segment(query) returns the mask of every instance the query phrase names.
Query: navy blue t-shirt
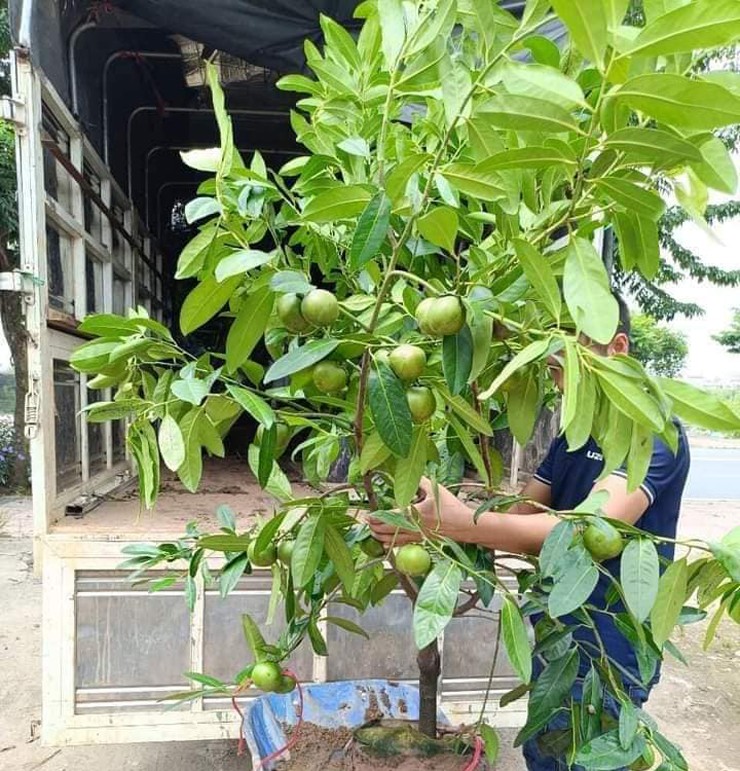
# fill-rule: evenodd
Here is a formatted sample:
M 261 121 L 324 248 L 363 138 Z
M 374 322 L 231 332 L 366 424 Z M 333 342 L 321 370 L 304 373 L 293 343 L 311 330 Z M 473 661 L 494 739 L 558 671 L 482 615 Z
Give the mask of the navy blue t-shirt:
M 636 523 L 638 528 L 659 536 L 675 538 L 682 494 L 685 486 L 690 462 L 688 442 L 683 428 L 677 423 L 679 441 L 676 455 L 660 440 L 655 438 L 653 453 L 647 476 L 641 486 L 649 502 L 648 508 Z M 603 456 L 594 439 L 578 450 L 569 453 L 565 437 L 558 437 L 553 441 L 545 458 L 534 477 L 551 487 L 551 507 L 556 510 L 572 510 L 587 498 L 603 469 Z M 639 667 L 632 647 L 616 626 L 611 616 L 590 611 L 609 656 L 631 675 L 623 678 L 625 686 L 635 688 L 641 681 Z M 594 650 L 596 640 L 593 631 L 579 627 L 574 636 L 581 644 L 581 677 L 590 670 L 590 662 L 583 650 L 591 650 L 598 658 L 598 652 Z M 589 602 L 597 608 L 605 607 L 607 594 L 611 584 L 609 577 L 602 574 Z M 672 544 L 659 544 L 657 548 L 661 558 L 671 562 L 674 550 Z M 614 576 L 619 576 L 621 557 L 605 562 L 603 566 Z M 617 602 L 609 607 L 612 612 L 624 610 Z M 612 473 L 626 477 L 626 470 L 620 469 Z M 658 681 L 658 670 L 651 684 Z M 566 616 L 563 621 L 575 621 Z

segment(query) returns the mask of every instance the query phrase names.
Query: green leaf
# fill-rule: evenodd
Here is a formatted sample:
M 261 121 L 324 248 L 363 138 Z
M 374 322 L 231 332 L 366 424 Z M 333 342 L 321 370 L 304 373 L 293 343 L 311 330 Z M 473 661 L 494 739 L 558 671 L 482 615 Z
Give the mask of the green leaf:
M 686 161 L 697 162 L 701 161 L 701 153 L 692 143 L 669 132 L 653 128 L 627 127 L 616 131 L 609 136 L 604 144 L 605 148 L 624 153 L 628 160 L 641 163 L 649 163 L 659 166 L 678 163 Z
M 561 297 L 559 288 L 553 272 L 547 259 L 529 243 L 521 239 L 514 239 L 514 245 L 517 256 L 528 280 L 545 304 L 547 309 L 556 321 L 560 320 L 561 306 Z
M 479 395 L 479 400 L 484 400 L 488 399 L 496 393 L 502 384 L 506 382 L 515 372 L 535 360 L 542 357 L 548 350 L 551 342 L 547 339 L 540 339 L 529 344 L 523 349 L 509 362 L 495 379 L 489 388 Z
M 449 388 L 453 396 L 459 395 L 467 385 L 472 368 L 473 350 L 473 342 L 470 330 L 467 324 L 455 335 L 444 336 L 442 344 L 442 361 L 444 375 Z
M 700 161 L 692 164 L 692 169 L 700 180 L 713 189 L 732 195 L 736 193 L 738 185 L 738 175 L 733 159 L 724 143 L 718 137 L 710 136 L 699 145 Z
M 262 437 L 258 449 L 258 461 L 257 476 L 258 482 L 261 488 L 265 488 L 270 478 L 275 460 L 275 451 L 277 440 L 277 426 L 274 424 L 263 431 Z
M 434 12 L 422 18 L 411 37 L 405 53 L 408 58 L 425 50 L 439 37 L 446 38 L 452 30 L 455 20 L 456 0 L 441 0 Z
M 350 137 L 338 143 L 337 148 L 353 156 L 368 158 L 370 151 L 370 147 L 367 141 L 361 137 Z
M 617 302 L 611 292 L 608 275 L 600 256 L 590 241 L 580 238 L 573 238 L 567 247 L 563 281 L 563 292 L 566 303 L 578 330 L 598 343 L 607 344 L 611 341 L 616 331 L 619 318 L 619 311 Z
M 505 649 L 510 662 L 515 672 L 525 684 L 530 682 L 532 674 L 532 653 L 526 626 L 518 606 L 510 596 L 506 595 L 502 606 L 500 615 L 501 631 Z
M 688 771 L 689 765 L 678 748 L 661 734 L 653 728 L 651 737 L 657 748 L 663 757 L 664 761 L 658 771 Z
M 509 170 L 534 169 L 546 168 L 553 166 L 576 166 L 576 160 L 565 155 L 559 149 L 552 147 L 543 147 L 529 146 L 504 151 L 496 154 L 479 163 L 475 168 L 481 173 Z
M 380 21 L 382 48 L 388 69 L 393 68 L 404 44 L 406 35 L 404 12 L 401 0 L 378 0 L 378 17 Z
M 216 172 L 219 167 L 221 159 L 221 152 L 220 148 L 215 147 L 211 148 L 199 148 L 187 151 L 181 151 L 180 155 L 184 164 L 191 168 L 199 171 L 212 172 Z
M 573 541 L 576 531 L 575 525 L 567 520 L 563 520 L 557 524 L 547 537 L 540 551 L 539 562 L 540 571 L 544 577 L 554 577 L 565 561 L 565 557 Z
M 448 207 L 438 207 L 431 210 L 417 221 L 417 225 L 420 235 L 434 245 L 441 247 L 453 255 L 455 250 L 455 242 L 459 224 L 456 212 Z
M 190 410 L 179 422 L 185 446 L 185 459 L 182 464 L 177 470 L 178 477 L 188 491 L 195 492 L 200 482 L 203 467 L 199 423 L 200 417 L 202 413 L 201 408 L 196 408 Z
M 614 222 L 619 242 L 619 250 L 622 266 L 625 271 L 631 271 L 636 267 L 644 277 L 650 279 L 655 277 L 660 266 L 660 250 L 657 224 L 651 219 L 628 211 L 617 211 L 614 215 Z
M 506 197 L 506 193 L 502 186 L 500 177 L 490 172 L 479 171 L 476 165 L 463 163 L 453 163 L 440 170 L 441 175 L 457 190 L 463 194 L 486 201 L 495 201 Z
M 259 396 L 241 387 L 235 386 L 231 384 L 227 384 L 227 391 L 242 408 L 257 421 L 269 429 L 275 421 L 277 417 L 269 404 Z
M 722 86 L 716 84 L 667 73 L 657 73 L 638 76 L 626 82 L 614 96 L 619 101 L 659 121 L 677 128 L 708 130 L 740 122 L 740 99 Z
M 693 425 L 711 430 L 724 431 L 735 431 L 740 430 L 740 415 L 734 412 L 730 406 L 713 394 L 681 381 L 664 378 L 657 378 L 662 390 L 671 398 L 674 413 L 681 419 Z
M 178 260 L 175 278 L 178 279 L 189 278 L 197 275 L 203 265 L 206 255 L 214 241 L 216 240 L 218 231 L 212 226 L 207 226 L 202 230 L 183 248 Z
M 163 460 L 168 469 L 175 471 L 180 467 L 185 459 L 185 447 L 182 433 L 178 424 L 168 413 L 162 420 L 160 425 L 158 437 L 160 452 Z
M 412 434 L 412 419 L 403 385 L 388 366 L 376 362 L 369 377 L 368 399 L 375 426 L 384 443 L 396 456 L 405 457 L 410 453 Z
M 129 399 L 110 402 L 95 402 L 89 405 L 85 410 L 86 415 L 88 422 L 95 423 L 106 422 L 130 417 L 134 415 L 146 406 L 146 402 L 136 399 Z
M 625 179 L 614 176 L 607 176 L 596 181 L 596 187 L 610 199 L 629 211 L 657 220 L 664 213 L 666 205 L 660 196 Z
M 173 383 L 171 387 L 171 393 L 179 399 L 195 406 L 199 406 L 208 394 L 211 389 L 207 380 L 192 378 L 178 380 Z
M 600 2 L 580 3 L 569 0 L 553 0 L 552 5 L 558 16 L 567 27 L 578 50 L 592 63 L 599 68 L 603 67 L 603 60 L 607 47 L 608 22 L 604 3 Z
M 371 603 L 374 605 L 378 605 L 398 586 L 398 576 L 393 572 L 389 572 L 372 587 L 371 592 Z
M 473 340 L 473 355 L 469 380 L 470 383 L 474 382 L 480 375 L 486 367 L 491 350 L 491 345 L 493 330 L 493 320 L 488 316 L 483 314 L 479 315 L 475 314 L 468 318 L 468 322 Z
M 80 346 L 73 351 L 70 357 L 70 364 L 76 371 L 86 373 L 97 373 L 109 363 L 111 353 L 122 345 L 119 339 L 112 340 L 102 339 L 91 341 Z
M 232 373 L 247 361 L 257 344 L 263 336 L 273 307 L 275 296 L 269 287 L 262 287 L 243 299 L 242 304 L 229 330 L 226 342 L 226 369 Z
M 247 554 L 241 553 L 230 560 L 219 573 L 219 591 L 221 598 L 225 598 L 234 590 L 245 570 L 248 562 Z
M 328 651 L 326 641 L 314 617 L 309 617 L 307 629 L 309 639 L 314 653 L 319 656 L 328 656 Z
M 598 582 L 599 573 L 588 551 L 581 545 L 571 547 L 564 555 L 564 563 L 559 566 L 555 575 L 553 588 L 548 599 L 548 609 L 551 616 L 555 618 L 571 613 L 582 606 L 592 594 Z
M 384 463 L 391 455 L 391 451 L 384 443 L 379 433 L 373 432 L 364 443 L 360 457 L 360 473 L 364 475 L 369 471 L 376 468 Z
M 218 282 L 223 282 L 224 280 L 233 276 L 242 275 L 253 269 L 269 262 L 275 258 L 275 252 L 266 252 L 250 249 L 243 249 L 233 252 L 218 262 L 215 271 L 215 277 Z
M 531 689 L 531 685 L 526 683 L 521 683 L 519 685 L 502 695 L 499 700 L 499 705 L 501 709 L 516 701 L 529 693 Z
M 453 415 L 449 415 L 448 420 L 458 437 L 465 451 L 480 477 L 487 484 L 491 484 L 486 467 L 481 454 L 472 437 L 467 427 Z
M 463 577 L 460 569 L 454 562 L 444 559 L 436 563 L 433 569 L 425 578 L 419 593 L 414 609 L 413 626 L 416 645 L 421 650 L 436 640 L 452 618 L 456 606 Z
M 407 186 L 408 182 L 412 175 L 419 171 L 430 158 L 427 154 L 415 154 L 410 156 L 394 167 L 387 176 L 385 183 L 385 188 L 389 198 L 395 203 L 399 201 L 403 196 Z
M 577 450 L 587 442 L 591 435 L 596 404 L 596 388 L 595 379 L 589 371 L 585 369 L 581 373 L 578 384 L 577 395 L 577 407 L 574 418 L 565 428 L 567 442 L 570 450 Z
M 622 56 L 655 56 L 692 53 L 699 49 L 707 49 L 733 44 L 740 36 L 740 16 L 735 0 L 699 0 L 678 8 L 650 22 L 640 33 L 635 40 L 622 51 Z
M 669 565 L 660 579 L 656 600 L 651 612 L 651 628 L 654 641 L 658 646 L 662 646 L 669 638 L 679 618 L 686 595 L 688 576 L 687 560 L 683 558 Z
M 367 632 L 354 622 L 348 619 L 341 617 L 327 616 L 325 620 L 329 623 L 349 632 L 363 637 L 369 640 L 370 638 Z
M 349 264 L 351 270 L 358 271 L 369 261 L 375 257 L 386 238 L 390 221 L 391 201 L 384 192 L 380 191 L 369 202 L 359 218 L 354 234 L 350 250 Z
M 627 463 L 627 492 L 632 492 L 639 488 L 647 475 L 653 455 L 654 443 L 653 433 L 650 427 L 645 425 L 641 422 L 635 422 L 632 429 L 630 448 Z
M 528 724 L 534 719 L 543 718 L 547 719 L 552 711 L 560 707 L 566 697 L 570 695 L 571 689 L 578 673 L 579 655 L 577 649 L 572 649 L 563 656 L 547 664 L 537 679 L 530 694 Z
M 720 542 L 714 542 L 710 543 L 710 547 L 715 557 L 733 581 L 740 582 L 740 527 L 736 527 L 730 533 L 726 534 Z
M 550 66 L 530 62 L 526 63 L 507 61 L 502 69 L 501 76 L 508 93 L 536 98 L 552 102 L 566 109 L 573 109 L 584 106 L 583 91 L 577 82 L 563 73 L 555 66 Z M 547 148 L 532 147 L 536 154 L 543 152 L 553 158 L 558 154 Z M 559 162 L 566 160 L 561 152 Z M 575 166 L 575 158 L 567 161 Z M 557 159 L 552 162 L 558 163 Z
M 486 436 L 493 436 L 493 430 L 489 422 L 470 405 L 462 395 L 453 396 L 444 389 L 438 391 L 445 402 L 461 419 L 477 432 Z
M 484 744 L 484 748 L 486 760 L 491 768 L 495 767 L 499 752 L 499 737 L 495 728 L 485 723 L 481 723 L 479 727 L 479 731 Z
M 620 702 L 618 735 L 620 747 L 624 750 L 628 750 L 632 745 L 636 737 L 639 724 L 637 708 L 629 701 Z
M 180 314 L 180 326 L 183 334 L 187 335 L 203 325 L 219 312 L 231 297 L 241 281 L 241 276 L 235 276 L 220 283 L 214 278 L 206 278 L 189 293 L 182 306 Z
M 493 97 L 482 104 L 479 110 L 492 124 L 501 128 L 512 129 L 518 131 L 528 130 L 554 134 L 577 132 L 579 127 L 572 115 L 565 109 L 549 101 L 528 97 L 503 94 Z
M 303 370 L 324 359 L 335 350 L 339 344 L 338 340 L 326 338 L 328 339 L 313 340 L 300 347 L 294 348 L 272 364 L 265 374 L 264 382 L 269 383 L 288 376 L 296 372 Z
M 616 729 L 596 737 L 579 749 L 575 757 L 576 763 L 594 771 L 610 771 L 627 767 L 641 755 L 645 748 L 645 741 L 643 737 L 639 736 L 635 738 L 629 749 L 625 750 L 620 746 L 619 733 Z
M 539 374 L 531 369 L 525 374 L 516 376 L 514 383 L 506 390 L 506 400 L 509 428 L 519 444 L 525 446 L 531 437 L 540 410 L 541 392 Z
M 325 530 L 324 545 L 324 549 L 347 593 L 351 594 L 355 579 L 355 568 L 351 553 L 340 532 L 335 528 L 327 523 Z
M 645 538 L 638 538 L 630 541 L 625 548 L 621 560 L 620 578 L 627 605 L 630 611 L 639 622 L 644 622 L 648 617 L 654 605 L 658 593 L 659 577 L 659 557 L 653 542 Z
M 291 499 L 292 495 L 291 485 L 286 476 L 277 463 L 273 461 L 271 473 L 264 487 L 265 491 L 280 501 L 286 501 Z M 248 450 L 247 458 L 249 467 L 253 474 L 257 477 L 259 473 L 260 448 L 252 444 Z
M 291 562 L 291 571 L 295 585 L 300 588 L 307 586 L 315 577 L 325 546 L 326 520 L 320 513 L 311 513 L 300 527 L 295 542 Z
M 414 428 L 410 451 L 407 457 L 401 458 L 397 461 L 394 477 L 394 493 L 396 502 L 401 509 L 405 508 L 415 500 L 426 465 L 427 459 L 427 449 L 428 437 L 427 430 L 420 426 Z
M 304 274 L 297 271 L 280 271 L 271 278 L 270 287 L 273 291 L 280 293 L 287 293 L 306 294 L 316 287 L 308 281 Z
M 356 185 L 344 185 L 339 187 L 330 189 L 320 193 L 310 200 L 302 212 L 303 219 L 319 224 L 354 218 L 362 213 L 371 197 L 369 192 L 363 187 Z

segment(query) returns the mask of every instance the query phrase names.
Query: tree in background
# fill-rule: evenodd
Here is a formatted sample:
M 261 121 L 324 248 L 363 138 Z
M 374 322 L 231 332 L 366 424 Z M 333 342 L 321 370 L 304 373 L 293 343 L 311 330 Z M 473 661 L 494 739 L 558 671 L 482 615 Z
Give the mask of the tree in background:
M 675 377 L 679 374 L 684 365 L 688 352 L 687 342 L 684 334 L 670 329 L 657 323 L 655 319 L 647 314 L 640 314 L 633 317 L 632 321 L 631 342 L 631 353 L 638 360 L 650 371 L 658 376 Z
M 692 318 L 703 314 L 703 308 L 696 303 L 678 301 L 665 287 L 688 278 L 720 286 L 731 287 L 740 285 L 740 270 L 726 270 L 708 262 L 708 256 L 693 251 L 680 243 L 679 228 L 692 219 L 701 227 L 716 225 L 740 215 L 740 200 L 731 200 L 708 205 L 701 217 L 702 195 L 700 189 L 703 183 L 713 186 L 706 174 L 708 170 L 695 169 L 689 175 L 683 191 L 675 190 L 680 205 L 669 208 L 660 219 L 658 233 L 661 252 L 659 269 L 653 277 L 622 271 L 617 253 L 614 258 L 614 277 L 616 285 L 625 293 L 633 297 L 642 311 L 657 320 L 672 320 L 677 314 Z M 698 58 L 691 68 L 696 73 L 723 70 L 733 73 L 740 72 L 740 49 L 735 45 L 716 49 Z M 645 17 L 662 5 L 651 0 L 631 0 L 626 22 L 640 26 L 645 25 Z M 733 153 L 740 149 L 740 124 L 719 129 L 714 132 L 717 140 Z M 721 184 L 712 188 L 729 195 L 736 194 L 737 174 L 733 163 L 725 163 Z M 684 203 L 698 191 L 698 200 L 694 200 L 694 212 L 688 213 Z M 615 240 L 615 253 L 620 248 Z M 712 151 L 717 152 L 716 144 Z
M 735 308 L 732 321 L 729 328 L 712 337 L 712 338 L 728 349 L 729 353 L 740 353 L 740 308 Z
M 23 433 L 24 421 L 24 401 L 27 379 L 26 340 L 22 299 L 17 292 L 0 292 L 0 316 L 5 337 L 8 344 L 15 373 L 14 436 L 9 455 L 12 459 L 7 478 L 7 485 L 14 489 L 26 488 L 28 484 L 28 462 L 27 444 Z M 15 164 L 15 140 L 12 125 L 0 120 L 0 272 L 10 272 L 18 267 L 18 249 L 17 186 Z M 7 2 L 0 4 L 0 98 L 11 94 L 11 88 L 8 55 L 12 45 L 10 31 Z

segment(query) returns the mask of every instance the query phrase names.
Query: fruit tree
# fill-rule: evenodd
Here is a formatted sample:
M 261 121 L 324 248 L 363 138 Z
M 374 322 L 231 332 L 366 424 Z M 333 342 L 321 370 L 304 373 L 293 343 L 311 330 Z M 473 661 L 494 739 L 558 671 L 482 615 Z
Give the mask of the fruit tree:
M 328 610 L 337 601 L 365 611 L 400 586 L 413 602 L 413 627 L 420 658 L 421 730 L 434 734 L 439 663 L 437 639 L 450 620 L 475 608 L 499 607 L 502 646 L 523 683 L 506 700 L 529 695 L 528 719 L 518 741 L 538 732 L 553 713 L 566 711 L 573 721 L 564 747 L 570 762 L 601 770 L 625 766 L 656 750 L 664 770 L 687 768 L 680 752 L 645 713 L 624 707 L 618 726 L 600 718 L 603 691 L 629 704 L 608 650 L 584 652 L 572 638 L 573 626 L 591 623 L 590 597 L 606 559 L 622 552 L 620 575 L 611 576 L 615 617 L 636 652 L 646 683 L 665 654 L 681 655 L 669 640 L 674 627 L 714 615 L 708 639 L 724 614 L 740 622 L 740 530 L 718 543 L 691 542 L 672 565 L 661 564 L 653 536 L 602 515 L 603 497 L 595 494 L 561 519 L 539 554 L 510 563 L 507 556 L 420 533 L 421 544 L 383 554 L 363 522 L 368 513 L 400 530 L 420 530 L 413 507 L 423 474 L 467 495 L 478 511 L 503 511 L 519 499 L 499 492 L 503 464 L 491 445 L 492 425 L 507 425 L 522 445 L 551 395 L 547 362 L 557 357 L 565 374 L 560 427 L 572 449 L 593 437 L 604 452 L 604 476 L 624 465 L 633 490 L 646 475 L 655 435 L 675 449 L 678 433 L 672 416 L 715 430 L 740 429 L 740 416 L 717 398 L 682 382 L 652 377 L 630 356 L 602 357 L 585 343 L 609 343 L 618 325 L 618 308 L 597 244 L 604 227 L 617 233 L 622 271 L 653 277 L 659 266 L 657 221 L 666 206 L 660 193 L 671 189 L 691 217 L 701 223 L 708 189 L 736 186 L 735 167 L 713 130 L 740 121 L 740 75 L 720 71 L 688 76 L 694 56 L 740 37 L 740 13 L 734 0 L 647 4 L 645 27 L 622 26 L 627 0 L 528 2 L 520 20 L 489 0 L 367 0 L 356 9 L 364 24 L 357 37 L 323 17 L 324 48 L 304 44 L 310 75 L 288 75 L 277 86 L 300 95 L 290 121 L 305 154 L 270 170 L 258 153 L 241 158 L 214 68 L 208 71 L 222 146 L 183 153 L 184 162 L 208 175 L 185 214 L 199 229 L 178 259 L 177 278 L 197 281 L 180 310 L 180 329 L 187 335 L 220 314 L 232 320 L 225 348 L 194 358 L 176 344 L 168 329 L 135 309 L 126 317 L 91 315 L 81 329 L 97 337 L 77 350 L 72 362 L 94 388 L 112 388 L 112 397 L 88 407 L 89 420 L 129 419 L 127 444 L 138 468 L 141 500 L 148 508 L 156 502 L 161 460 L 191 492 L 199 490 L 203 453 L 223 456 L 223 438 L 243 412 L 261 426 L 247 459 L 255 478 L 277 499 L 273 517 L 240 534 L 224 508 L 219 533 L 188 532 L 179 542 L 130 548 L 129 565 L 139 571 L 168 564 L 174 573 L 156 586 L 172 585 L 184 559 L 187 594 L 192 600 L 197 575 L 213 580 L 204 557 L 221 552 L 226 559 L 217 581 L 225 595 L 251 567 L 271 568 L 288 626 L 278 639 L 267 642 L 248 616 L 242 620 L 256 661 L 229 685 L 196 673 L 196 695 L 237 688 L 250 681 L 266 690 L 291 689 L 279 666 L 307 636 L 317 654 L 326 653 L 320 619 L 360 634 L 363 629 Z M 297 498 L 277 461 L 287 444 L 316 494 Z M 592 661 L 583 713 L 567 698 L 583 655 Z M 344 447 L 351 455 L 346 485 L 326 485 L 329 471 Z M 562 50 L 542 33 L 559 17 L 570 34 Z M 532 648 L 524 619 L 541 612 Z M 533 679 L 532 652 L 545 666 Z M 501 571 L 518 578 L 516 590 Z M 491 736 L 481 719 L 476 730 Z

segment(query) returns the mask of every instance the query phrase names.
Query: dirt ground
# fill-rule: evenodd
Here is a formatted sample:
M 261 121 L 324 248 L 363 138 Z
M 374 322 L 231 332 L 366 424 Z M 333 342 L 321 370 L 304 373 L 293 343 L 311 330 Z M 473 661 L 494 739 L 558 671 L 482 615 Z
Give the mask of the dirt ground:
M 0 635 L 0 770 L 5 771 L 95 771 L 102 769 L 132 771 L 248 771 L 249 760 L 237 757 L 235 742 L 194 742 L 62 748 L 44 747 L 39 739 L 41 640 L 41 586 L 32 571 L 30 528 L 30 502 L 26 499 L 7 499 L 0 501 L 0 510 L 6 522 L 0 538 L 0 596 L 4 604 Z M 721 626 L 713 647 L 706 655 L 700 651 L 704 625 L 689 626 L 679 646 L 694 668 L 688 668 L 673 660 L 667 662 L 662 680 L 647 708 L 658 719 L 666 733 L 683 747 L 693 771 L 736 771 L 740 766 L 740 643 L 740 626 L 726 623 Z M 713 539 L 740 523 L 740 501 L 686 502 L 681 523 L 682 535 Z M 523 771 L 524 765 L 517 751 L 510 748 L 514 731 L 503 731 L 499 771 Z

